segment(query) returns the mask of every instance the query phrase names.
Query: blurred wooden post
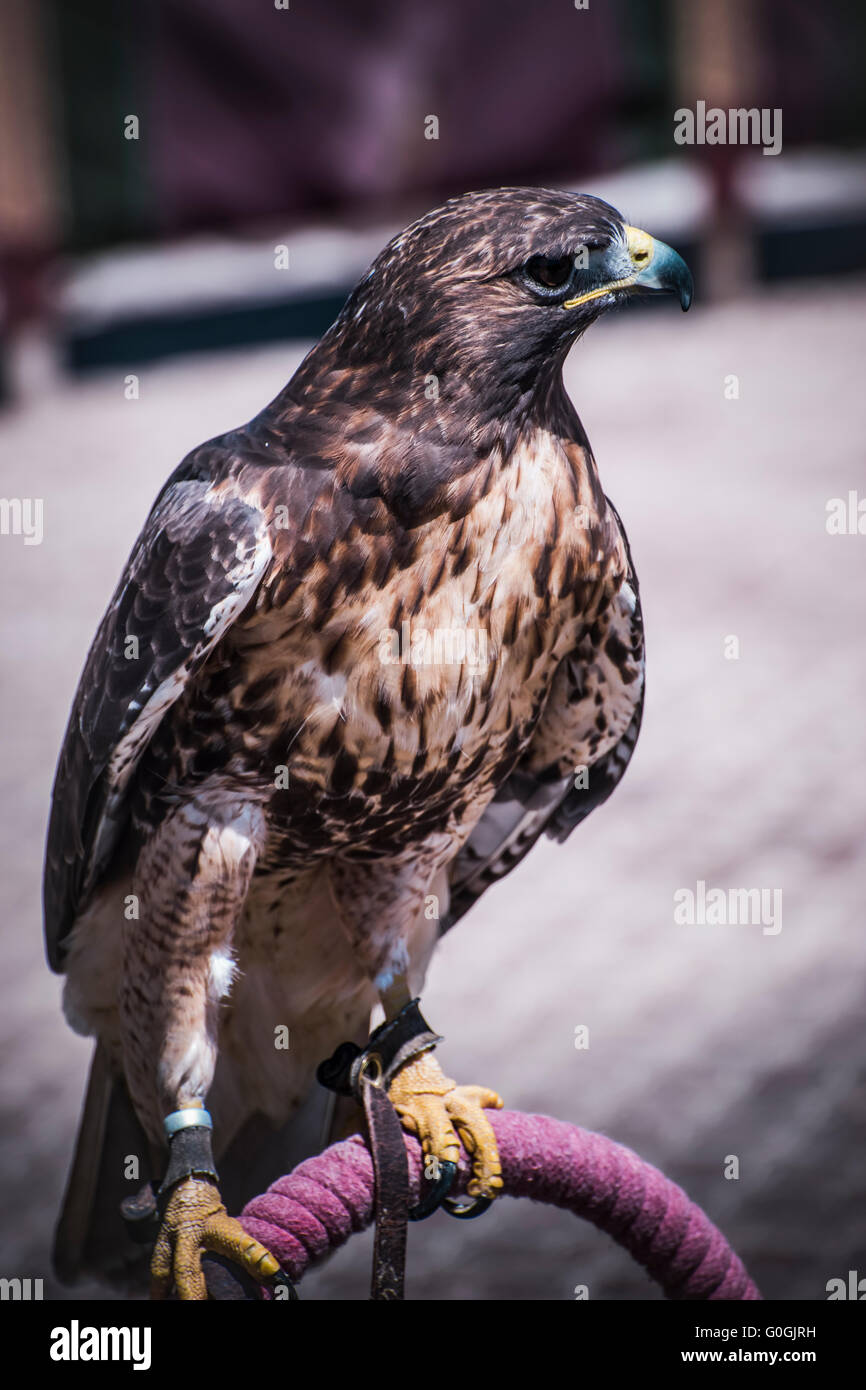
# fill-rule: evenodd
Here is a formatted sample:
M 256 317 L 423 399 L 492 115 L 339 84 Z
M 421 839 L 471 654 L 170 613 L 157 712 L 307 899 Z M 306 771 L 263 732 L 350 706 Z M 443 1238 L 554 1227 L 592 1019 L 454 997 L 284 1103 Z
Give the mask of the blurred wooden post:
M 704 100 L 708 109 L 759 105 L 757 38 L 752 0 L 673 0 L 677 106 L 694 110 L 697 100 Z M 702 295 L 716 300 L 743 294 L 755 279 L 755 253 L 753 231 L 748 214 L 737 198 L 735 175 L 743 153 L 738 145 L 694 146 L 694 156 L 701 161 L 713 184 L 713 217 L 702 245 Z
M 29 348 L 44 338 L 51 311 L 46 292 L 47 270 L 60 244 L 60 200 L 53 124 L 56 81 L 52 82 L 50 46 L 45 23 L 48 8 L 31 0 L 4 0 L 0 8 L 0 306 L 4 359 L 14 353 L 11 376 L 32 376 L 29 366 L 18 362 L 19 348 L 31 359 Z

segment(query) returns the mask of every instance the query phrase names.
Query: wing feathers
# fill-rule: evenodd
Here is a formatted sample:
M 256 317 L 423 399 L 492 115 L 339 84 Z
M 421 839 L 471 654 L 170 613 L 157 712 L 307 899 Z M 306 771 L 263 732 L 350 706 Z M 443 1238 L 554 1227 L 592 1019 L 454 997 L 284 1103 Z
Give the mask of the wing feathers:
M 240 497 L 213 489 L 207 479 L 184 479 L 173 482 L 160 496 L 138 540 L 88 656 L 75 699 L 56 774 L 46 852 L 44 892 L 47 949 L 52 968 L 62 969 L 62 942 L 116 846 L 125 821 L 125 793 L 129 780 L 153 733 L 190 678 L 251 598 L 272 556 L 264 515 Z
M 642 619 L 637 582 L 629 554 L 629 575 L 604 619 L 581 637 L 575 650 L 563 659 L 552 684 L 549 700 L 525 756 L 487 807 L 449 871 L 449 910 L 442 924 L 443 932 L 453 926 L 487 888 L 513 870 L 544 833 L 560 842 L 593 810 L 607 799 L 622 777 L 634 751 L 642 719 L 644 652 Z M 611 505 L 628 553 L 628 547 L 621 521 Z M 587 775 L 576 775 L 582 766 Z

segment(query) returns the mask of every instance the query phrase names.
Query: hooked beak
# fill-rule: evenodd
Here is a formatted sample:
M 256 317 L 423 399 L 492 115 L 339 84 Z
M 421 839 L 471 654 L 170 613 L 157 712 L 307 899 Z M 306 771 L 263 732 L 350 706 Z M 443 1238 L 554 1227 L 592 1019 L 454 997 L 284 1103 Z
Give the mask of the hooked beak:
M 624 225 L 625 243 L 616 245 L 615 261 L 608 268 L 613 271 L 613 276 L 597 287 L 564 303 L 563 308 L 570 309 L 588 301 L 620 290 L 655 291 L 676 293 L 683 311 L 689 310 L 693 295 L 693 279 L 685 262 L 671 247 L 638 228 Z
M 630 258 L 637 271 L 632 284 L 641 289 L 676 293 L 683 311 L 687 311 L 692 301 L 693 293 L 693 279 L 686 263 L 673 248 L 638 229 L 627 225 L 624 229 L 626 233 L 626 244 Z

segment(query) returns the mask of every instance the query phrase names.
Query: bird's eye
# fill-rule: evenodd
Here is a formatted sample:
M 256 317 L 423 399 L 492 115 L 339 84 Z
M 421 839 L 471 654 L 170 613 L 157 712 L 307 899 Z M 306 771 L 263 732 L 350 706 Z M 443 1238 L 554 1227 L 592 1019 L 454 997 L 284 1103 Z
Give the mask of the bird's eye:
M 573 259 L 570 255 L 552 258 L 536 255 L 526 263 L 525 272 L 533 287 L 548 292 L 563 289 L 569 282 L 574 266 Z

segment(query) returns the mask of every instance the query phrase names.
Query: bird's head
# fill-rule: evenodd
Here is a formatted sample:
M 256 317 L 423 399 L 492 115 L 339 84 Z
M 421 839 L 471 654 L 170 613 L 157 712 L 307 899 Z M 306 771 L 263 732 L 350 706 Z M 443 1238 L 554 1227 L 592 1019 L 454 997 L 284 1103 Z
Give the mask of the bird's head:
M 388 244 L 353 293 L 334 328 L 344 366 L 377 363 L 394 373 L 435 380 L 444 393 L 461 380 L 477 397 L 495 391 L 502 397 L 501 409 L 508 409 L 511 397 L 525 399 L 541 378 L 558 369 L 569 346 L 603 311 L 638 293 L 667 292 L 677 295 L 684 310 L 692 301 L 692 277 L 683 259 L 668 246 L 627 223 L 613 207 L 595 197 L 545 189 L 503 188 L 456 197 L 409 226 Z

